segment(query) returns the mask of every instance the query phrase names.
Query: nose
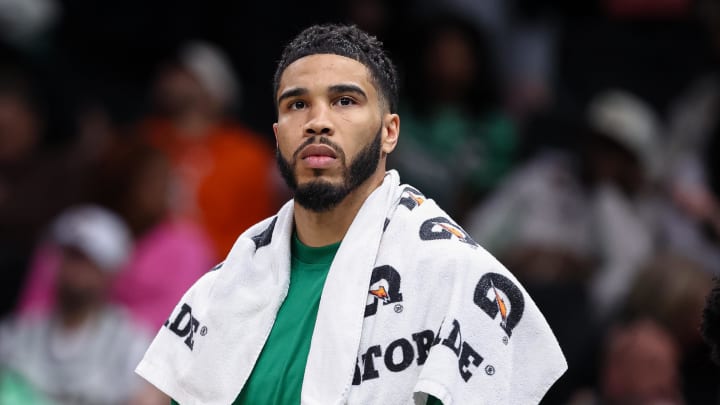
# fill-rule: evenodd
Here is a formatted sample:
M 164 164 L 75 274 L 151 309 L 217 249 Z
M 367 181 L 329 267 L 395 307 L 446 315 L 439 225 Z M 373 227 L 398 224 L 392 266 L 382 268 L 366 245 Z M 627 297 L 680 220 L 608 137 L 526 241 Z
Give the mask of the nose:
M 304 133 L 306 136 L 327 135 L 333 135 L 334 131 L 334 127 L 329 117 L 329 109 L 327 106 L 315 105 L 311 110 L 307 121 L 304 126 Z

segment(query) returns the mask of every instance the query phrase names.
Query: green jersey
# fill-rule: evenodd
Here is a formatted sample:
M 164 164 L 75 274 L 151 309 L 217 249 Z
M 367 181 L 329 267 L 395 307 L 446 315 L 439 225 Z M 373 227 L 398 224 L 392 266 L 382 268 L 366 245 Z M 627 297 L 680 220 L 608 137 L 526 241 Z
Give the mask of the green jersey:
M 287 296 L 279 310 L 270 334 L 247 382 L 233 405 L 260 404 L 299 404 L 304 373 L 324 282 L 340 243 L 315 248 L 304 245 L 297 237 L 293 235 L 290 286 Z

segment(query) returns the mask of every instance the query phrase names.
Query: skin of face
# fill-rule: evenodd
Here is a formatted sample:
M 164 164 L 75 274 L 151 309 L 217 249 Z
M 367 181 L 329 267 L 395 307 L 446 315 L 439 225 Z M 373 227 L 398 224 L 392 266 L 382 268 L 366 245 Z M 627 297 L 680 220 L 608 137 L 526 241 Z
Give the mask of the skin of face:
M 91 307 L 97 306 L 103 300 L 110 281 L 110 276 L 104 271 L 87 256 L 77 249 L 65 246 L 62 250 L 62 258 L 57 281 L 57 291 L 59 308 L 63 311 L 69 313 L 86 310 Z
M 341 186 L 345 181 L 346 169 L 361 150 L 371 143 L 380 129 L 381 139 L 381 160 L 371 179 L 381 181 L 385 171 L 385 158 L 395 147 L 399 130 L 399 117 L 395 114 L 390 114 L 371 80 L 369 70 L 361 63 L 352 59 L 332 54 L 317 54 L 301 58 L 290 64 L 282 74 L 276 98 L 278 106 L 278 121 L 273 126 L 279 152 L 285 160 L 291 162 L 296 182 L 299 186 L 314 181 L 322 181 Z M 324 137 L 330 144 L 319 141 Z M 345 155 L 344 163 L 339 155 Z

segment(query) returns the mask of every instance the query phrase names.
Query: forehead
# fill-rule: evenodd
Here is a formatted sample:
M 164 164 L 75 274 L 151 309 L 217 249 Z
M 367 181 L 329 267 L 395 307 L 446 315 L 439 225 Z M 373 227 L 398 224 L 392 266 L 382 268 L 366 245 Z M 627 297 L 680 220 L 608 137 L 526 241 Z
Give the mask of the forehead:
M 283 72 L 279 83 L 277 96 L 287 89 L 292 88 L 302 88 L 311 89 L 317 87 L 325 88 L 339 83 L 348 84 L 352 83 L 357 85 L 367 92 L 375 92 L 375 88 L 370 78 L 370 72 L 362 63 L 350 58 L 333 54 L 315 54 L 300 58 L 289 65 Z

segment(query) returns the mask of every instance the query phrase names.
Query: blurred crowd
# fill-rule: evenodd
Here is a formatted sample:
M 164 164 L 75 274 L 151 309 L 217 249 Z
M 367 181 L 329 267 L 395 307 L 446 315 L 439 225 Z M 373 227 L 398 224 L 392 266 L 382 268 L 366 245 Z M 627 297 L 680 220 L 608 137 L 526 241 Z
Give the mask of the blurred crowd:
M 320 1 L 312 6 L 281 1 L 249 6 L 241 2 L 129 1 L 1 0 L 0 11 L 0 404 L 166 404 L 168 400 L 131 373 L 148 343 L 189 285 L 223 259 L 239 234 L 250 225 L 274 213 L 289 195 L 275 168 L 271 78 L 283 44 L 307 24 L 330 21 L 353 23 L 382 39 L 401 72 L 401 142 L 388 163 L 406 181 L 436 200 L 469 234 L 507 266 L 521 280 L 548 319 L 568 359 L 569 370 L 544 399 L 543 404 L 720 404 L 720 369 L 713 365 L 699 332 L 703 305 L 720 271 L 720 172 L 712 158 L 720 153 L 720 0 L 368 0 Z

